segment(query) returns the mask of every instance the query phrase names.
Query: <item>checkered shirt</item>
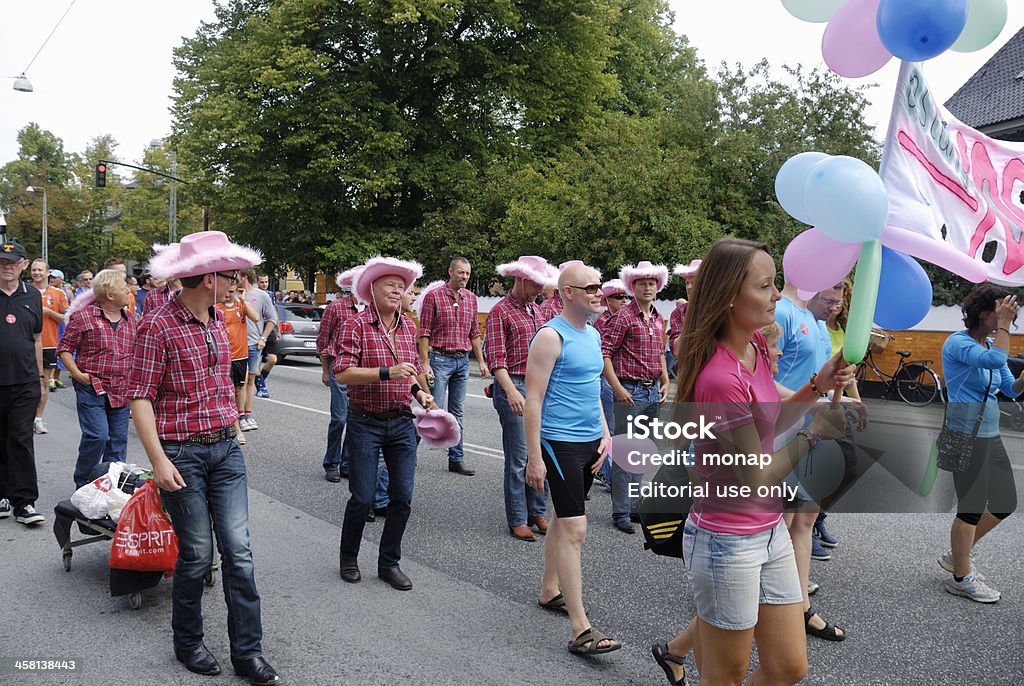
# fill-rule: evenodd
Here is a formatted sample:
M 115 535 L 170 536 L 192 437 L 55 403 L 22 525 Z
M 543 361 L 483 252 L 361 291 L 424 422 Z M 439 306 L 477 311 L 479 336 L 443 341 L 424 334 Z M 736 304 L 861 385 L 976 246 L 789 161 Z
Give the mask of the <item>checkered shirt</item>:
M 337 343 L 337 338 L 340 332 L 342 322 L 359 314 L 354 298 L 350 295 L 339 296 L 327 306 L 323 313 L 316 342 L 317 357 L 335 357 L 337 353 L 332 350 Z
M 72 312 L 57 348 L 57 355 L 66 352 L 75 355 L 75 363 L 82 372 L 90 375 L 92 388 L 100 395 L 106 393 L 111 406 L 117 408 L 125 406 L 129 400 L 126 394 L 126 382 L 132 368 L 137 325 L 134 316 L 122 310 L 122 317 L 116 331 L 99 305 L 95 303 Z
M 335 375 L 351 367 L 366 368 L 392 367 L 403 362 L 414 363 L 418 375 L 423 372 L 416 345 L 416 325 L 409 317 L 403 314 L 395 334 L 394 349 L 373 307 L 367 307 L 361 313 L 344 321 L 341 326 L 332 368 Z M 407 408 L 412 400 L 411 387 L 415 381 L 414 377 L 347 386 L 350 404 L 366 412 L 377 413 Z
M 532 303 L 525 303 L 508 294 L 497 303 L 488 314 L 485 325 L 484 350 L 485 359 L 491 371 L 503 368 L 511 375 L 525 375 L 530 342 L 543 322 L 538 312 L 538 307 Z
M 202 324 L 176 296 L 165 307 L 161 307 L 142 320 L 136 338 L 134 366 L 130 375 L 127 394 L 129 399 L 147 398 L 153 403 L 159 439 L 167 441 L 182 441 L 196 434 L 216 432 L 234 423 L 238 417 L 230 374 L 231 358 L 227 330 L 216 309 L 211 306 L 209 326 Z
M 477 300 L 476 295 L 464 288 L 459 290 L 460 301 L 456 302 L 454 291 L 446 285 L 430 291 L 424 298 L 422 304 L 419 336 L 430 337 L 430 346 L 435 349 L 453 352 L 469 352 L 472 348 L 471 340 L 481 336 L 477 315 Z
M 596 330 L 603 336 L 603 330 L 612 315 L 611 310 L 606 309 L 598 316 L 593 325 Z
M 676 342 L 680 335 L 683 327 L 684 320 L 686 315 L 688 302 L 684 302 L 676 307 L 671 314 L 669 323 L 668 340 L 669 348 L 674 351 Z
M 602 352 L 604 357 L 611 359 L 615 373 L 619 380 L 648 381 L 659 379 L 662 374 L 662 358 L 665 349 L 664 342 L 665 323 L 663 318 L 652 306 L 652 315 L 648 320 L 642 319 L 638 303 L 634 300 L 611 317 L 602 332 Z
M 171 291 L 170 287 L 166 283 L 158 289 L 151 290 L 143 302 L 143 317 L 147 316 L 160 306 L 170 301 L 175 292 Z
M 559 295 L 556 293 L 542 302 L 538 309 L 538 319 L 542 325 L 546 323 L 557 316 L 563 311 L 564 305 Z

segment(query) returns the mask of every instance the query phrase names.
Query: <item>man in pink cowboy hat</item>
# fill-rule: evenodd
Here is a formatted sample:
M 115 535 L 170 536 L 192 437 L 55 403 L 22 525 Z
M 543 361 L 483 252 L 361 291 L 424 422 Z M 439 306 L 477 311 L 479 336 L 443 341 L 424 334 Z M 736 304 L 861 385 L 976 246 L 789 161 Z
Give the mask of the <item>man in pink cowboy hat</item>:
M 676 350 L 676 344 L 681 332 L 687 309 L 687 302 L 684 298 L 680 300 L 670 316 L 668 336 L 668 349 L 672 355 L 672 362 L 669 366 L 674 366 L 674 361 L 678 354 Z M 679 264 L 674 267 L 673 274 L 684 279 L 686 288 L 687 297 L 690 297 L 695 277 L 702 261 L 696 258 L 687 265 Z
M 212 231 L 186 235 L 180 243 L 167 246 L 150 260 L 149 271 L 159 279 L 181 279 L 181 293 L 143 319 L 139 326 L 127 392 L 136 428 L 153 468 L 153 475 L 181 545 L 172 588 L 172 624 L 175 656 L 191 671 L 208 676 L 222 671 L 216 659 L 205 646 L 201 606 L 205 576 L 213 564 L 215 532 L 222 559 L 232 666 L 237 674 L 259 685 L 280 683 L 277 673 L 262 656 L 262 622 L 249 535 L 246 468 L 234 427 L 238 416 L 230 373 L 231 350 L 224 322 L 218 318 L 214 305 L 221 293 L 238 283 L 238 271 L 262 262 L 259 252 L 230 242 L 224 233 Z
M 607 308 L 598 317 L 594 324 L 595 328 L 601 335 L 610 318 L 630 302 L 631 297 L 627 292 L 621 279 L 616 278 L 603 283 L 601 290 L 601 304 Z M 614 426 L 613 408 L 614 404 L 614 392 L 602 374 L 601 383 L 601 404 L 608 427 Z M 611 490 L 612 480 L 612 460 L 606 460 L 596 476 L 606 489 Z
M 420 263 L 376 256 L 368 261 L 354 279 L 353 290 L 357 298 L 367 304 L 363 312 L 343 322 L 333 364 L 337 382 L 348 386 L 349 404 L 346 443 L 350 455 L 349 474 L 350 497 L 346 506 L 340 544 L 340 575 L 345 582 L 356 583 L 362 579 L 357 560 L 364 527 L 371 510 L 378 474 L 378 457 L 382 452 L 389 476 L 387 517 L 379 545 L 378 577 L 398 590 L 411 590 L 412 582 L 399 566 L 402 540 L 409 516 L 416 462 L 417 437 L 409 402 L 414 399 L 425 409 L 437 409 L 433 397 L 427 392 L 426 378 L 417 355 L 415 323 L 402 313 L 403 296 L 423 271 Z
M 668 270 L 664 265 L 654 265 L 647 261 L 641 261 L 635 266 L 630 265 L 622 268 L 619 275 L 627 293 L 633 297 L 632 301 L 609 319 L 602 332 L 602 352 L 605 359 L 604 375 L 622 411 L 616 413 L 615 434 L 625 433 L 626 414 L 656 415 L 660 403 L 667 399 L 669 381 L 665 359 L 665 322 L 653 305 L 656 296 L 667 284 Z M 632 511 L 637 498 L 630 493 L 640 481 L 641 474 L 631 474 L 613 463 L 612 474 L 613 522 L 621 532 L 633 534 L 636 516 Z
M 325 471 L 325 480 L 332 482 L 339 482 L 343 476 L 348 477 L 348 453 L 343 444 L 343 440 L 348 414 L 348 394 L 347 387 L 338 383 L 331 369 L 334 358 L 332 347 L 341 330 L 343 322 L 358 315 L 360 310 L 352 293 L 352 284 L 356 273 L 361 270 L 361 266 L 343 272 L 338 275 L 337 283 L 342 292 L 324 309 L 316 343 L 317 354 L 322 366 L 322 383 L 329 387 L 331 395 L 330 418 L 327 435 L 327 445 L 322 465 Z
M 538 310 L 539 316 L 541 323 L 546 323 L 563 312 L 564 304 L 559 289 L 555 288 L 552 294 L 541 303 Z M 577 266 L 581 265 L 585 266 L 583 262 L 579 260 L 570 260 L 560 264 L 557 270 L 551 269 L 551 278 L 557 282 L 559 276 L 567 267 L 575 265 Z
M 525 378 L 529 344 L 542 322 L 533 301 L 545 286 L 557 286 L 554 271 L 542 257 L 522 255 L 517 261 L 496 266 L 499 275 L 516 277 L 512 290 L 493 307 L 487 317 L 484 350 L 486 360 L 495 379 L 492 398 L 501 425 L 505 465 L 503 486 L 507 521 L 511 534 L 519 540 L 536 541 L 530 525 L 535 525 L 542 535 L 547 531 L 546 502 L 542 492 L 525 484 L 527 449 L 523 418 L 526 391 Z
M 469 374 L 469 353 L 471 349 L 478 362 L 481 376 L 485 378 L 490 374 L 481 349 L 481 335 L 477 316 L 478 310 L 476 295 L 466 288 L 471 274 L 471 265 L 464 257 L 455 257 L 448 268 L 448 281 L 439 287 L 426 289 L 421 295 L 418 305 L 420 324 L 418 344 L 420 359 L 428 377 L 434 376 L 433 394 L 438 405 L 443 407 L 447 399 L 447 410 L 458 419 L 459 426 L 463 427 L 463 410 Z M 460 437 L 459 443 L 448 449 L 448 468 L 450 472 L 471 477 L 475 472 L 464 465 L 463 442 Z

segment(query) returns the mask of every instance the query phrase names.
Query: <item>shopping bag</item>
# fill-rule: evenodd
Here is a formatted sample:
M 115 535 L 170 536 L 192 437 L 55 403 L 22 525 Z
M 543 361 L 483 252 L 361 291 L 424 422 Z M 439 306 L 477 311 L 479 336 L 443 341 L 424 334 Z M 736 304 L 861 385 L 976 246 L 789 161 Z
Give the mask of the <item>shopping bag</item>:
M 154 483 L 150 479 L 135 492 L 123 509 L 115 532 L 109 564 L 111 568 L 136 571 L 163 572 L 173 571 L 178 557 L 178 542 L 169 518 L 163 510 L 160 495 Z
M 73 493 L 71 497 L 71 503 L 88 519 L 102 519 L 108 515 L 109 511 L 108 498 L 107 494 L 113 490 L 117 490 L 117 484 L 124 468 L 123 462 L 111 462 L 106 474 L 84 485 Z

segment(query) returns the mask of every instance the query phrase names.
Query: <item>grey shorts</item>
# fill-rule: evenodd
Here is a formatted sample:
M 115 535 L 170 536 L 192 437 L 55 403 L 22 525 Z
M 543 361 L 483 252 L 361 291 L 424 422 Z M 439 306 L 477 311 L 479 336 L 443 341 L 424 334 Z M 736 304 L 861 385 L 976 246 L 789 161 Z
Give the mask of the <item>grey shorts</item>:
M 781 521 L 772 529 L 755 534 L 732 534 L 716 532 L 701 528 L 688 519 L 684 525 L 683 546 L 686 566 L 694 596 L 698 617 L 716 628 L 739 631 L 753 628 L 757 624 L 759 606 L 763 604 L 795 604 L 803 601 L 792 543 L 785 522 Z

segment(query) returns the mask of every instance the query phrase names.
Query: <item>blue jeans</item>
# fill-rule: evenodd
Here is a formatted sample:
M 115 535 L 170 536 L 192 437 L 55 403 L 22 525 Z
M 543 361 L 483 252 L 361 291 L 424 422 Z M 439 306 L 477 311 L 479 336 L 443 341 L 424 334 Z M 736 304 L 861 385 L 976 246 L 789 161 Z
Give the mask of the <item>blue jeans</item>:
M 617 402 L 617 411 L 615 435 L 626 433 L 627 421 L 628 416 L 645 415 L 651 417 L 657 416 L 660 406 L 660 384 L 656 383 L 649 387 L 630 381 L 622 381 L 622 385 L 630 394 L 635 404 L 631 406 Z M 641 483 L 642 474 L 633 474 L 614 464 L 612 468 L 612 483 L 613 521 L 617 523 L 628 521 L 631 513 L 635 507 L 636 499 L 629 497 L 629 483 Z
M 323 467 L 338 465 L 341 470 L 347 470 L 349 460 L 347 446 L 343 440 L 348 414 L 349 403 L 346 385 L 338 383 L 335 376 L 330 374 L 330 385 L 331 400 L 330 409 L 330 420 L 327 435 L 327 446 L 323 461 Z
M 528 516 L 546 516 L 546 500 L 544 494 L 526 485 L 525 474 L 527 459 L 527 449 L 523 418 L 513 412 L 505 392 L 500 383 L 494 382 L 492 394 L 492 402 L 497 411 L 502 429 L 502 439 L 505 464 L 504 469 L 504 491 L 506 518 L 509 526 L 517 526 L 526 525 Z M 525 397 L 525 377 L 513 375 L 511 379 L 516 389 Z
M 363 531 L 378 481 L 378 459 L 382 452 L 390 479 L 386 490 L 389 497 L 388 511 L 379 546 L 378 567 L 397 567 L 401 558 L 401 543 L 410 513 L 416 463 L 417 437 L 412 418 L 403 416 L 389 419 L 376 419 L 352 407 L 347 426 L 350 455 L 349 474 L 350 497 L 347 503 L 342 528 L 340 550 L 342 558 L 358 558 Z
M 203 641 L 203 621 L 201 608 L 205 576 L 213 563 L 214 533 L 222 562 L 222 582 L 227 610 L 227 621 L 231 656 L 244 659 L 262 655 L 262 628 L 259 595 L 256 588 L 248 524 L 247 475 L 242 452 L 236 438 L 210 445 L 176 442 L 163 442 L 164 451 L 186 483 L 186 488 L 172 492 L 161 491 L 161 495 L 179 541 L 179 555 L 174 573 L 172 592 L 172 625 L 174 645 L 186 649 L 194 648 Z
M 602 408 L 609 431 L 613 436 L 615 432 L 614 413 L 614 393 L 610 385 L 602 375 L 600 382 L 601 384 L 601 396 L 600 394 Z M 612 459 L 605 459 L 601 468 L 599 474 L 610 487 L 612 480 Z
M 463 426 L 464 404 L 467 389 L 469 373 L 469 360 L 468 355 L 461 358 L 453 358 L 433 351 L 430 356 L 430 364 L 434 374 L 434 384 L 432 390 L 432 394 L 438 407 L 445 409 L 457 418 L 460 428 L 460 440 L 458 444 L 448 449 L 448 460 L 452 462 L 464 462 L 463 441 L 461 431 Z M 445 401 L 447 397 L 447 408 L 445 408 Z
M 91 471 L 102 461 L 124 461 L 126 457 L 127 438 L 129 419 L 129 407 L 112 408 L 107 395 L 98 396 L 92 386 L 75 382 L 74 387 L 76 391 L 78 417 L 81 433 L 78 456 L 74 474 L 76 488 L 86 484 Z

